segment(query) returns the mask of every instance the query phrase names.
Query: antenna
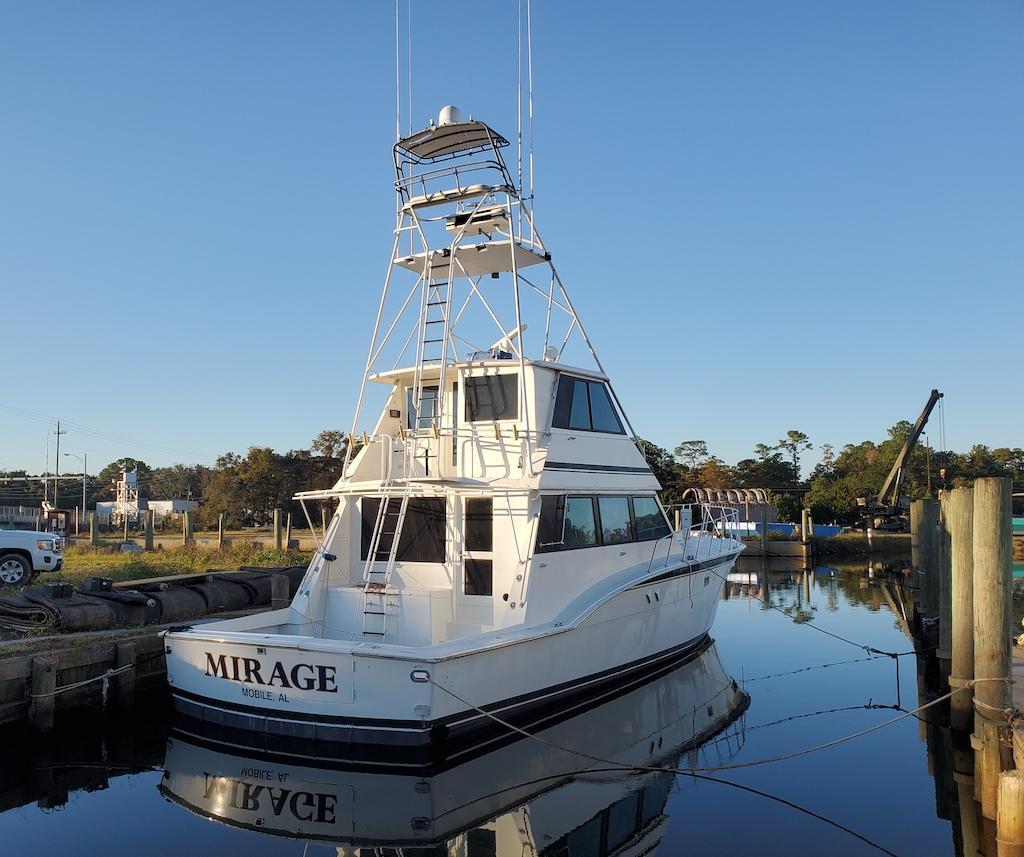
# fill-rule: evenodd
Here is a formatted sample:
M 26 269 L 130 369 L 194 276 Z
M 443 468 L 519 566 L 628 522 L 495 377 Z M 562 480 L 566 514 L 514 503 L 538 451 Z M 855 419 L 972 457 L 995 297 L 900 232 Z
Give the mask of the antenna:
M 395 85 L 396 107 L 396 143 L 401 139 L 401 85 L 400 62 L 400 0 L 395 0 Z
M 533 219 L 535 215 L 534 164 L 534 121 L 533 98 L 533 73 L 532 50 L 532 0 L 527 0 L 527 51 L 528 73 L 528 108 L 529 130 L 529 195 L 533 215 L 530 220 L 531 226 L 531 238 Z
M 407 88 L 408 102 L 407 120 L 408 134 L 411 135 L 413 131 L 413 80 L 412 57 L 412 0 L 407 0 L 407 68 L 408 84 Z
M 522 104 L 522 0 L 518 0 L 517 7 L 517 87 L 516 91 L 517 111 L 517 190 L 522 197 L 523 181 L 523 150 L 522 143 L 523 139 Z

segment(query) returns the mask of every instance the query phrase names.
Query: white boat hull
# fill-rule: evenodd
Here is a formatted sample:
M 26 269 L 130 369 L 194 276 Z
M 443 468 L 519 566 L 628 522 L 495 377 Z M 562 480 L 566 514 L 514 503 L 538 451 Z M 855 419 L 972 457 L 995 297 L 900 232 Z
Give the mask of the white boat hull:
M 428 749 L 433 757 L 456 753 L 507 729 L 498 720 L 519 724 L 604 695 L 611 689 L 671 668 L 704 641 L 713 622 L 723 583 L 738 554 L 729 554 L 688 568 L 667 572 L 623 590 L 572 626 L 542 629 L 536 633 L 512 632 L 419 649 L 253 632 L 234 633 L 231 622 L 167 635 L 168 675 L 176 707 L 184 716 L 221 729 L 229 743 L 234 735 L 242 747 L 261 740 L 282 749 L 313 741 L 327 754 L 345 756 L 360 746 Z

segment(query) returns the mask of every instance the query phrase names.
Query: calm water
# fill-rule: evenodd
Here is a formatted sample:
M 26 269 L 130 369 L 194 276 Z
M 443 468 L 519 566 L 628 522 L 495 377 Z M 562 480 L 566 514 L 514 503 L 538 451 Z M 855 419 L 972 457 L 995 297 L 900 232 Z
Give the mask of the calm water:
M 768 599 L 785 613 L 763 607 L 751 594 L 764 595 L 765 577 L 756 564 L 734 576 L 714 627 L 715 645 L 668 675 L 542 732 L 548 745 L 525 739 L 431 776 L 318 769 L 315 764 L 287 765 L 207 748 L 174 733 L 162 708 L 137 711 L 133 726 L 82 717 L 44 740 L 0 732 L 0 838 L 4 853 L 31 855 L 295 855 L 399 854 L 371 846 L 402 845 L 402 855 L 546 855 L 562 857 L 610 853 L 676 855 L 787 854 L 876 854 L 884 852 L 810 813 L 815 813 L 899 855 L 953 855 L 955 802 L 941 783 L 946 757 L 929 757 L 928 744 L 941 748 L 941 733 L 912 717 L 849 743 L 800 758 L 708 774 L 726 783 L 656 772 L 626 774 L 609 768 L 624 764 L 707 768 L 756 760 L 811 747 L 895 717 L 899 711 L 869 706 L 917 706 L 915 657 L 869 657 L 862 649 L 814 630 L 819 628 L 883 650 L 905 653 L 913 647 L 902 627 L 901 590 L 890 583 L 833 569 L 767 574 Z M 846 661 L 852 663 L 765 678 L 805 667 Z M 600 764 L 562 749 L 576 749 L 616 764 Z M 940 771 L 939 788 L 929 770 Z

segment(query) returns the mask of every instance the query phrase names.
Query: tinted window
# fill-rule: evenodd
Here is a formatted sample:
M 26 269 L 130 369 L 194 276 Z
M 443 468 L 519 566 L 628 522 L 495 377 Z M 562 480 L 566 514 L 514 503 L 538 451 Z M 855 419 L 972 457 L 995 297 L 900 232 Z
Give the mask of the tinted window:
M 568 428 L 582 430 L 591 430 L 591 425 L 589 407 L 589 400 L 587 392 L 587 382 L 580 380 L 574 381 Z
M 605 384 L 596 382 L 589 382 L 590 406 L 593 430 L 598 431 L 616 433 L 624 433 L 622 426 L 612 404 Z
M 497 857 L 496 831 L 482 828 L 477 828 L 469 831 L 466 835 L 466 857 Z
M 512 374 L 470 377 L 465 379 L 464 390 L 466 409 L 466 420 L 471 421 L 489 421 L 518 418 L 518 375 Z
M 559 375 L 558 385 L 552 423 L 553 427 L 568 428 L 569 420 L 573 389 L 576 379 L 566 375 Z
M 453 425 L 452 446 L 452 465 L 455 466 L 458 462 L 458 415 L 459 409 L 458 388 L 458 384 L 454 383 L 452 389 L 452 421 Z
M 603 544 L 613 544 L 629 542 L 633 541 L 632 529 L 629 506 L 629 499 L 625 497 L 602 497 L 598 498 Z
M 465 574 L 464 591 L 466 595 L 487 596 L 492 596 L 493 565 L 492 560 L 467 557 L 464 560 L 464 570 Z
M 537 547 L 538 552 L 560 549 L 562 543 L 565 497 L 561 495 L 546 495 L 541 497 L 541 514 L 538 528 Z
M 443 498 L 416 498 L 409 500 L 406 516 L 400 537 L 396 560 L 410 562 L 445 562 L 445 502 Z M 401 499 L 391 497 L 385 515 L 375 557 L 379 561 L 386 561 L 389 556 L 401 506 Z M 367 558 L 381 501 L 379 497 L 363 497 L 362 502 L 362 521 L 361 560 Z
M 438 386 L 423 386 L 422 391 L 422 413 L 417 417 L 414 395 L 415 390 L 411 387 L 407 389 L 407 412 L 406 428 L 429 428 L 433 423 L 433 419 L 437 412 Z
M 593 499 L 589 497 L 567 497 L 565 509 L 564 548 L 569 549 L 591 546 L 597 544 L 597 535 Z
M 552 427 L 586 431 L 596 431 L 623 434 L 624 429 L 611 400 L 606 383 L 580 379 L 562 375 L 559 379 L 552 419 Z
M 465 504 L 465 549 L 472 551 L 493 551 L 492 498 L 468 498 Z
M 634 497 L 632 500 L 637 539 L 641 541 L 661 538 L 669 533 L 669 528 L 663 514 L 654 497 Z

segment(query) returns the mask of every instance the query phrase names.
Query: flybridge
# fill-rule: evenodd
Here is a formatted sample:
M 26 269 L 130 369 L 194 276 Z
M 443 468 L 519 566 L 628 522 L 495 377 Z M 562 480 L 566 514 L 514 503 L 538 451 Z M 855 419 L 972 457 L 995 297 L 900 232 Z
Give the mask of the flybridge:
M 497 358 L 517 367 L 519 380 L 506 412 L 517 414 L 516 439 L 524 438 L 521 473 L 534 474 L 534 435 L 542 429 L 538 403 L 530 401 L 526 367 L 530 363 L 560 368 L 568 361 L 603 377 L 607 377 L 536 225 L 531 191 L 522 193 L 522 169 L 515 177 L 501 154 L 510 142 L 482 120 L 464 118 L 458 109 L 448 105 L 427 128 L 399 139 L 393 148 L 398 199 L 393 249 L 353 420 L 352 435 L 359 438 L 367 381 L 398 376 L 408 380 L 408 401 L 390 403 L 388 411 L 409 410 L 417 419 L 399 428 L 405 463 L 389 472 L 420 476 L 442 472 L 446 453 L 436 441 L 444 432 L 454 432 L 461 419 L 452 412 L 469 400 L 465 396 L 438 394 L 438 380 L 465 364 Z M 465 376 L 458 383 L 465 392 L 473 385 Z M 613 388 L 608 391 L 618 410 L 623 411 Z

